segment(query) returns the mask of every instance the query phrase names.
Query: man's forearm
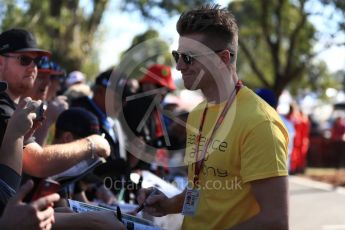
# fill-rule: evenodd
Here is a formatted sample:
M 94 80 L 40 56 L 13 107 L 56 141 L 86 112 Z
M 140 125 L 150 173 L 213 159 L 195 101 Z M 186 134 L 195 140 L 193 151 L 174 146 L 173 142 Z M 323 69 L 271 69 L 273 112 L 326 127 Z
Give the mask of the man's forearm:
M 59 173 L 68 169 L 81 161 L 85 159 L 91 158 L 91 153 L 89 147 L 88 141 L 84 139 L 65 144 L 60 144 L 47 146 L 42 148 L 36 143 L 32 143 L 26 146 L 24 150 L 24 158 L 23 167 L 24 171 L 30 175 L 40 177 L 47 177 Z
M 279 176 L 275 177 L 267 178 L 250 182 L 252 192 L 260 208 L 260 212 L 258 214 L 234 227 L 230 230 L 244 229 L 248 229 L 249 230 L 254 229 L 277 230 L 287 230 L 289 225 L 288 220 L 288 182 L 286 176 Z M 274 189 L 274 193 L 269 193 L 266 191 L 273 191 Z
M 20 176 L 22 172 L 22 163 L 23 143 L 23 137 L 13 137 L 10 132 L 6 132 L 4 136 L 0 151 L 0 164 L 2 164 L 6 165 L 16 171 Z

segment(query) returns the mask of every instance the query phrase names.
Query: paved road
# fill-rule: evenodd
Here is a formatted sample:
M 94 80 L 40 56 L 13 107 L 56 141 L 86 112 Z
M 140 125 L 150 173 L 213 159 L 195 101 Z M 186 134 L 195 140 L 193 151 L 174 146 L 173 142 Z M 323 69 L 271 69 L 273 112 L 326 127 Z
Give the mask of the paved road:
M 334 189 L 332 186 L 322 183 L 311 181 L 311 180 L 293 176 L 291 176 L 289 180 L 290 190 L 290 230 L 345 230 L 345 188 L 340 188 Z

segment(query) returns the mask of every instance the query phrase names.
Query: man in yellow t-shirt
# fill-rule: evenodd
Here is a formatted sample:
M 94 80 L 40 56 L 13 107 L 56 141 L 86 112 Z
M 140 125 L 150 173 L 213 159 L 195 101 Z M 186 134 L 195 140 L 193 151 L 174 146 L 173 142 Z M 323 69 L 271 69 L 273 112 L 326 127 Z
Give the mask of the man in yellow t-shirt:
M 169 199 L 159 191 L 152 194 L 150 189 L 140 191 L 138 198 L 139 203 L 144 205 L 147 212 L 155 216 L 181 212 L 185 215 L 182 229 L 267 229 L 288 229 L 287 149 L 288 141 L 287 131 L 275 110 L 268 105 L 240 82 L 236 73 L 236 65 L 238 42 L 238 29 L 234 18 L 228 11 L 217 6 L 207 6 L 196 10 L 192 10 L 181 15 L 177 23 L 177 30 L 180 36 L 178 51 L 173 51 L 173 56 L 177 64 L 177 69 L 181 72 L 185 87 L 191 90 L 200 89 L 207 100 L 199 105 L 189 114 L 186 126 L 187 130 L 187 140 L 185 162 L 188 166 L 189 185 L 183 193 Z
M 182 226 L 186 229 L 206 229 L 221 229 L 234 226 L 258 214 L 260 209 L 258 204 L 251 190 L 251 186 L 249 182 L 266 178 L 287 175 L 286 162 L 286 152 L 288 135 L 277 113 L 246 87 L 242 87 L 237 96 L 220 127 L 208 147 L 207 154 L 200 175 L 200 197 L 197 212 L 193 217 L 186 217 Z M 187 144 L 185 160 L 188 166 L 189 180 L 193 179 L 195 167 L 195 141 L 197 134 L 192 131 L 192 127 L 198 129 L 202 114 L 207 104 L 203 102 L 190 113 L 187 124 L 191 126 L 187 131 Z M 214 124 L 224 107 L 224 104 L 208 104 L 208 109 L 205 119 L 199 149 L 203 149 L 206 140 L 210 137 Z

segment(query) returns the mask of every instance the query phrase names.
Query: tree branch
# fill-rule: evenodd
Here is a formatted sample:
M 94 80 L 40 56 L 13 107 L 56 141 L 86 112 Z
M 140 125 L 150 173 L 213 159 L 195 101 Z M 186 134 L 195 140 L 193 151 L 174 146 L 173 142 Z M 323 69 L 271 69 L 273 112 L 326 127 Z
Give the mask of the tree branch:
M 301 19 L 297 24 L 290 36 L 289 43 L 289 47 L 287 59 L 287 64 L 285 70 L 285 76 L 289 76 L 290 77 L 292 70 L 293 57 L 293 53 L 295 49 L 297 38 L 301 30 L 304 26 L 306 22 L 307 16 L 307 15 L 304 11 L 305 0 L 300 0 L 300 9 Z
M 272 23 L 272 27 L 275 33 L 275 34 L 272 33 L 270 27 L 269 29 L 269 25 L 268 21 L 271 14 L 268 12 L 269 6 L 272 2 L 265 0 L 261 0 L 262 15 L 261 16 L 261 24 L 263 32 L 263 35 L 267 44 L 271 51 L 271 56 L 273 64 L 275 82 L 280 75 L 280 68 L 281 64 L 279 56 L 281 43 L 281 12 L 284 4 L 284 0 L 279 0 L 277 6 L 274 11 L 275 16 L 277 21 L 276 24 Z M 272 35 L 275 36 L 275 39 L 272 39 Z
M 274 46 L 274 42 L 271 40 L 270 35 L 271 34 L 269 30 L 268 21 L 268 14 L 269 16 L 268 10 L 269 4 L 270 2 L 265 0 L 261 0 L 261 6 L 262 10 L 261 21 L 260 20 L 262 28 L 264 37 L 266 42 L 270 48 L 273 55 L 273 51 L 275 50 Z
M 95 0 L 93 1 L 94 7 L 94 9 L 90 17 L 87 21 L 87 33 L 93 36 L 97 29 L 99 24 L 100 24 L 102 17 L 108 3 L 108 0 Z
M 310 64 L 312 59 L 318 55 L 318 53 L 314 53 L 312 54 L 308 54 L 305 59 L 305 60 L 300 62 L 300 64 L 294 68 L 290 75 L 285 75 L 285 77 L 280 80 L 279 85 L 285 85 L 289 82 L 294 81 L 292 80 L 296 79 L 301 76 L 302 72 L 306 69 L 307 69 L 309 64 Z
M 276 35 L 277 38 L 276 43 L 276 52 L 274 57 L 275 59 L 275 68 L 274 66 L 275 72 L 275 82 L 279 80 L 278 79 L 281 75 L 281 63 L 280 58 L 279 56 L 281 47 L 282 31 L 282 13 L 283 7 L 285 3 L 285 0 L 279 0 L 278 3 L 277 7 L 275 9 L 275 13 L 277 17 L 277 23 L 275 27 Z
M 264 86 L 269 88 L 270 86 L 270 85 L 265 78 L 264 75 L 259 69 L 255 61 L 253 56 L 252 55 L 249 50 L 244 43 L 243 40 L 239 39 L 239 44 L 247 58 L 248 58 L 249 62 L 250 65 L 253 71 L 258 77 L 264 85 Z

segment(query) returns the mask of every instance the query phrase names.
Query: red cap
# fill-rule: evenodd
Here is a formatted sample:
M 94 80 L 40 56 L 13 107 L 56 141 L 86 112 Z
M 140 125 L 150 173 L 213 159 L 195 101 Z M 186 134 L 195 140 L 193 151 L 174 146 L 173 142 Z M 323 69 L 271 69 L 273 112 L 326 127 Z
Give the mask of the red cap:
M 172 91 L 176 89 L 176 87 L 172 78 L 171 69 L 171 67 L 165 65 L 155 64 L 148 68 L 146 73 L 143 78 L 139 81 L 142 84 L 150 83 L 151 84 L 156 84 L 167 88 Z

